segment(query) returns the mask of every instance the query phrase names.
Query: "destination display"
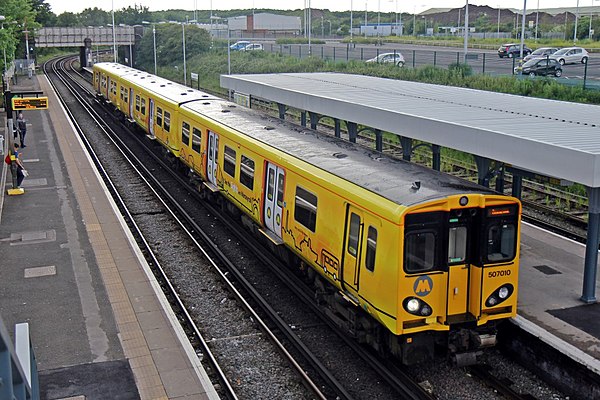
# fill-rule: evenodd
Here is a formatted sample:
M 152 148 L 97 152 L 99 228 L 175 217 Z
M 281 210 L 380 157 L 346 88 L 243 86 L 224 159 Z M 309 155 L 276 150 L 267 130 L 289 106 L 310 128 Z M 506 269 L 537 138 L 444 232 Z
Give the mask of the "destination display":
M 44 109 L 48 109 L 48 97 L 24 97 L 20 98 L 16 97 L 12 97 L 12 106 L 13 110 L 23 110 Z

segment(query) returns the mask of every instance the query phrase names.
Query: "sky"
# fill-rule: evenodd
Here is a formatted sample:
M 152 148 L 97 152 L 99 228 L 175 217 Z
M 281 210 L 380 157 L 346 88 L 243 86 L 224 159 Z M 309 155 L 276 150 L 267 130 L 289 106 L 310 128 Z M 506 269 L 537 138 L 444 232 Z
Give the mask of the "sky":
M 111 10 L 113 2 L 115 9 L 131 6 L 137 4 L 147 7 L 152 11 L 171 9 L 182 9 L 193 10 L 194 8 L 207 10 L 211 8 L 212 3 L 212 10 L 223 9 L 250 9 L 254 6 L 256 8 L 283 9 L 297 9 L 304 8 L 305 0 L 169 0 L 83 0 L 76 2 L 72 0 L 46 0 L 55 14 L 59 14 L 66 11 L 77 13 L 86 8 L 97 7 L 106 10 Z M 420 12 L 429 8 L 446 7 L 457 8 L 465 5 L 465 0 L 311 0 L 311 8 L 328 9 L 332 11 L 342 11 L 349 10 L 352 2 L 352 9 L 356 11 L 365 11 L 365 3 L 369 12 L 396 12 L 396 5 L 399 12 Z M 500 5 L 504 8 L 516 8 L 523 9 L 524 0 L 469 0 L 469 4 L 478 5 L 487 5 L 496 8 Z M 539 8 L 575 7 L 578 0 L 539 0 Z M 528 0 L 527 9 L 537 8 L 538 0 Z M 579 6 L 591 6 L 594 0 L 581 0 Z

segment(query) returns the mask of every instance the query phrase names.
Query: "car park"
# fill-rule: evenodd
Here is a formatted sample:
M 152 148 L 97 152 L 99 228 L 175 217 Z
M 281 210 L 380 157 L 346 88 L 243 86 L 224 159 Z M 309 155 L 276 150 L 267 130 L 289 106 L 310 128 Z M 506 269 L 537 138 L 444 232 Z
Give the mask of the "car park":
M 569 64 L 574 64 L 579 63 L 586 64 L 589 58 L 588 52 L 584 49 L 580 47 L 568 47 L 559 50 L 549 57 L 557 61 L 562 65 Z
M 242 51 L 248 51 L 263 50 L 263 45 L 258 43 L 251 43 L 244 47 L 245 48 L 239 49 Z
M 526 62 L 521 66 L 515 67 L 515 73 L 522 73 L 523 75 L 536 76 L 545 76 L 552 75 L 556 77 L 562 76 L 562 65 L 557 61 L 553 59 L 543 58 L 533 59 Z
M 546 58 L 552 54 L 559 50 L 559 48 L 551 47 L 540 47 L 532 52 L 532 53 L 524 57 L 524 61 L 528 61 L 532 59 Z
M 231 45 L 230 48 L 230 49 L 234 51 L 238 51 L 243 49 L 251 43 L 250 41 L 237 41 L 237 42 Z
M 403 55 L 399 52 L 392 53 L 384 53 L 380 54 L 376 57 L 366 60 L 367 63 L 392 63 L 400 67 L 404 66 L 405 62 Z
M 521 44 L 509 43 L 508 44 L 504 44 L 498 48 L 498 54 L 500 58 L 506 57 L 511 58 L 516 57 L 520 57 L 521 53 Z M 532 50 L 525 45 L 523 48 L 523 56 L 531 54 Z

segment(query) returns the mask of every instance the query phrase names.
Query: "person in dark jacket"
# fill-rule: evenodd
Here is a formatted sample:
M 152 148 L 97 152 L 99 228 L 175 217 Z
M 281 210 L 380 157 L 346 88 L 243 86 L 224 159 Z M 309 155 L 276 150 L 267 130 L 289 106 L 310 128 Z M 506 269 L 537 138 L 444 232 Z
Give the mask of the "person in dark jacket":
M 17 132 L 18 130 L 21 145 L 21 149 L 22 148 L 26 147 L 25 142 L 25 137 L 27 132 L 26 121 L 24 117 L 22 112 L 19 112 L 17 119 Z

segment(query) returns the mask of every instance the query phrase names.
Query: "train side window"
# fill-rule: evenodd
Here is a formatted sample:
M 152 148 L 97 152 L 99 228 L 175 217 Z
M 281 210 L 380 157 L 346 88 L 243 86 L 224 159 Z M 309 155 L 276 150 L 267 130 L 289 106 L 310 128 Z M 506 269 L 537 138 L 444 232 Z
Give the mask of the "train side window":
M 427 271 L 433 269 L 435 264 L 436 242 L 436 237 L 434 232 L 430 231 L 416 231 L 406 234 L 405 239 L 404 264 L 404 268 L 407 273 L 413 273 Z
M 254 183 L 254 178 L 255 164 L 253 160 L 249 158 L 244 155 L 241 156 L 240 175 L 240 181 L 243 185 L 252 190 Z
M 189 146 L 190 132 L 190 126 L 186 121 L 182 122 L 182 143 L 186 145 L 187 146 Z
M 313 232 L 315 232 L 316 226 L 317 204 L 317 196 L 298 185 L 296 188 L 294 216 L 295 220 Z
M 198 129 L 194 127 L 192 133 L 192 150 L 198 153 L 202 152 L 201 151 L 201 130 Z
M 516 229 L 514 223 L 501 223 L 499 224 L 493 224 L 488 227 L 487 244 L 487 261 L 492 262 L 503 262 L 511 260 L 516 256 Z
M 451 264 L 464 262 L 466 260 L 467 246 L 467 228 L 464 226 L 459 226 L 455 227 L 451 227 L 449 230 L 448 263 Z
M 367 244 L 365 260 L 365 266 L 369 271 L 374 272 L 376 255 L 377 239 L 377 230 L 373 226 L 369 226 L 368 234 L 367 239 Z
M 145 98 L 141 98 L 141 113 L 142 115 L 146 115 L 146 100 Z
M 171 131 L 170 130 L 170 113 L 166 111 L 164 111 L 164 130 L 167 132 Z
M 351 213 L 350 220 L 350 226 L 348 240 L 348 244 L 347 249 L 348 253 L 357 258 L 358 245 L 360 230 L 361 220 L 359 216 L 355 213 Z
M 235 178 L 236 156 L 236 151 L 232 148 L 226 145 L 224 147 L 224 159 L 223 168 L 226 173 L 231 176 Z
M 278 180 L 277 189 L 278 189 L 277 196 L 277 204 L 279 207 L 283 207 L 284 189 L 284 174 L 283 172 L 279 172 L 278 176 Z
M 124 88 L 124 102 L 127 103 L 128 103 L 129 99 L 128 96 L 129 92 L 127 88 Z
M 275 172 L 273 169 L 269 169 L 267 185 L 267 197 L 269 201 L 272 201 L 273 199 L 274 190 L 275 186 Z
M 162 108 L 158 107 L 157 106 L 156 119 L 156 125 L 160 127 L 162 127 L 163 121 L 163 112 Z
M 123 102 L 124 100 L 124 87 L 122 86 L 120 86 L 120 98 Z
M 136 111 L 140 112 L 140 96 L 138 95 L 136 95 L 136 100 L 135 107 Z

